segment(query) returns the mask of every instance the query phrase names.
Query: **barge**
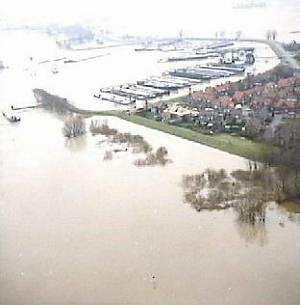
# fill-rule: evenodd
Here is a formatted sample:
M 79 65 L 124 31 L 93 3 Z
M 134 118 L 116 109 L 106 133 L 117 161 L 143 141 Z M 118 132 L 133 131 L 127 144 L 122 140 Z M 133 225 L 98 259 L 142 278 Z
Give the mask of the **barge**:
M 200 60 L 206 59 L 210 58 L 219 57 L 219 54 L 214 52 L 215 53 L 209 53 L 200 55 L 198 54 L 184 56 L 170 57 L 167 60 L 168 62 L 181 61 Z
M 94 94 L 94 97 L 98 98 L 102 100 L 108 101 L 116 104 L 123 105 L 127 106 L 136 102 L 135 100 L 130 98 L 122 97 L 121 96 L 110 93 L 102 92 L 97 93 L 99 94 Z

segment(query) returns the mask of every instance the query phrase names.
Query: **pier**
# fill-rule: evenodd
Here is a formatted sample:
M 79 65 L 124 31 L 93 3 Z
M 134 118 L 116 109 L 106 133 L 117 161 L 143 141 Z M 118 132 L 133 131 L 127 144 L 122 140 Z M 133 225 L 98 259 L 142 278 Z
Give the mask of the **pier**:
M 39 105 L 26 106 L 22 107 L 16 107 L 12 105 L 11 106 L 11 110 L 15 110 L 15 111 L 19 110 L 34 109 L 39 107 Z

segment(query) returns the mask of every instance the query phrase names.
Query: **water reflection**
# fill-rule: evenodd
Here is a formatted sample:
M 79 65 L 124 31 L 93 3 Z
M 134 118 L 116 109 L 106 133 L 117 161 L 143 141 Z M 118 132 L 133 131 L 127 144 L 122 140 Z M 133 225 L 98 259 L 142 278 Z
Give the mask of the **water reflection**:
M 253 243 L 254 242 L 258 243 L 260 246 L 264 246 L 267 242 L 268 241 L 267 236 L 267 230 L 265 224 L 266 223 L 260 223 L 260 222 L 252 224 L 246 223 L 238 219 L 237 222 L 237 228 L 238 232 L 243 239 L 247 242 Z
M 268 204 L 276 199 L 278 194 L 275 192 L 276 186 L 276 179 L 274 179 L 274 171 L 271 169 L 259 168 L 251 170 L 238 170 L 228 173 L 223 169 L 219 170 L 208 169 L 204 172 L 199 174 L 182 176 L 182 182 L 184 193 L 184 201 L 189 204 L 198 211 L 205 210 L 216 210 L 232 208 L 237 215 L 237 219 L 238 229 L 242 237 L 247 241 L 258 240 L 262 246 L 266 241 L 267 231 L 265 226 L 266 218 L 266 211 Z
M 285 213 L 288 217 L 288 219 L 300 225 L 300 203 L 298 202 L 292 202 L 288 201 L 281 204 L 280 207 L 281 211 Z
M 232 208 L 235 212 L 237 216 L 236 221 L 239 234 L 248 242 L 257 241 L 260 245 L 264 245 L 267 241 L 267 231 L 266 227 L 267 209 L 271 210 L 270 203 L 278 201 L 283 195 L 278 186 L 281 182 L 280 174 L 277 169 L 267 168 L 254 166 L 249 166 L 250 170 L 238 170 L 228 173 L 223 169 L 219 170 L 208 169 L 200 174 L 188 175 L 183 175 L 182 182 L 184 193 L 184 201 L 189 204 L 198 211 L 207 210 L 216 210 Z M 288 202 L 284 202 L 279 205 L 288 216 L 289 219 L 300 224 L 300 204 Z M 279 224 L 282 228 L 285 226 L 284 222 L 280 221 Z
M 87 141 L 86 137 L 82 136 L 83 137 L 67 138 L 65 140 L 65 145 L 70 151 L 75 152 L 79 152 L 83 151 L 86 147 L 87 145 Z
M 103 158 L 104 161 L 108 161 L 113 159 L 113 154 L 121 152 L 125 152 L 129 151 L 134 154 L 144 154 L 145 157 L 134 160 L 134 165 L 138 167 L 147 166 L 152 166 L 159 165 L 163 166 L 172 161 L 168 157 L 168 151 L 165 147 L 161 146 L 154 152 L 152 147 L 143 137 L 139 135 L 135 135 L 127 132 L 125 133 L 120 132 L 116 129 L 109 126 L 106 121 L 92 120 L 90 124 L 90 131 L 94 137 L 96 135 L 101 135 L 106 137 L 106 141 L 111 144 L 116 144 L 121 146 L 111 150 L 106 150 Z

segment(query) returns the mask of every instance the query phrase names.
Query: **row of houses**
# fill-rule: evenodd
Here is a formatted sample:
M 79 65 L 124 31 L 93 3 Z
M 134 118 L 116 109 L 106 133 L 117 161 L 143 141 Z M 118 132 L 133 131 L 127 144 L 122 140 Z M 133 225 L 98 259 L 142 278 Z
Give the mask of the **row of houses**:
M 161 103 L 151 106 L 150 110 L 155 119 L 165 121 L 172 123 L 181 123 L 186 122 L 204 128 L 215 131 L 226 131 L 230 132 L 237 131 L 244 131 L 250 120 L 256 120 L 263 127 L 269 126 L 275 116 L 280 115 L 281 118 L 288 117 L 293 117 L 299 115 L 300 109 L 300 76 L 290 76 L 292 77 L 282 78 L 277 81 L 261 82 L 255 82 L 245 90 L 237 90 L 242 84 L 229 82 L 215 87 L 209 87 L 202 91 L 191 92 L 182 104 L 171 104 Z
M 260 83 L 256 83 L 250 88 L 242 91 L 237 89 L 236 83 L 229 82 L 225 84 L 214 87 L 209 87 L 202 91 L 193 92 L 188 96 L 187 101 L 190 104 L 198 108 L 209 103 L 213 106 L 234 108 L 238 104 L 247 105 L 251 107 L 266 106 L 271 106 L 277 108 L 285 108 L 292 109 L 297 108 L 300 98 L 300 77 L 294 76 L 289 78 L 281 79 L 276 83 L 274 82 L 269 82 L 264 85 Z

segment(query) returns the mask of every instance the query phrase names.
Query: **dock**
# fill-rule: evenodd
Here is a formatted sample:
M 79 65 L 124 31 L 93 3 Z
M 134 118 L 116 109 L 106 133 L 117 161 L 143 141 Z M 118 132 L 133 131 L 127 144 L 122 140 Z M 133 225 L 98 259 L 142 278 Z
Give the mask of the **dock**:
M 167 60 L 168 62 L 179 61 L 186 61 L 197 60 L 201 60 L 211 58 L 219 57 L 219 54 L 214 52 L 215 53 L 199 54 L 194 54 L 182 56 L 173 57 L 169 57 Z
M 172 71 L 169 71 L 170 75 L 177 77 L 181 77 L 195 79 L 207 80 L 225 77 L 229 77 L 234 75 L 238 73 L 231 71 L 230 71 L 226 69 L 220 69 L 212 67 L 202 66 L 198 67 L 197 65 L 196 67 L 190 68 L 184 68 L 176 69 Z
M 237 74 L 246 72 L 245 71 L 245 66 L 238 67 L 234 67 L 217 65 L 212 65 L 214 66 L 199 66 L 199 68 L 212 69 L 210 70 L 221 71 L 226 71 L 231 72 Z
M 94 94 L 94 98 L 95 97 L 99 99 L 114 103 L 116 104 L 123 105 L 127 106 L 136 102 L 134 99 L 132 99 L 128 98 L 113 94 L 109 93 L 99 92 L 98 94 Z
M 39 105 L 26 106 L 22 107 L 16 107 L 12 105 L 11 106 L 11 110 L 15 110 L 15 111 L 19 110 L 34 109 L 39 107 Z

